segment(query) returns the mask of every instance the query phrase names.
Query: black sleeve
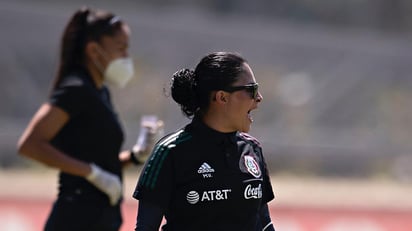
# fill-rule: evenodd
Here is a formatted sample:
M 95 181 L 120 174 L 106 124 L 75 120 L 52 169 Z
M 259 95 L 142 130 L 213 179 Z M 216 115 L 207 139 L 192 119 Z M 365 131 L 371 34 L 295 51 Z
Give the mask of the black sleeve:
M 70 116 L 74 116 L 78 114 L 85 109 L 85 107 L 89 106 L 91 97 L 92 99 L 91 93 L 89 88 L 79 80 L 79 82 L 71 83 L 67 84 L 63 84 L 54 90 L 51 95 L 49 101 L 51 104 L 60 108 L 67 112 Z
M 138 181 L 137 185 L 133 194 L 133 197 L 138 200 L 148 202 L 159 207 L 165 208 L 169 205 L 174 188 L 173 186 L 174 178 L 174 170 L 171 149 L 168 145 L 161 142 L 156 144 L 152 153 L 148 160 L 146 162 Z
M 259 221 L 261 229 L 258 230 L 261 231 L 259 230 L 265 231 L 275 231 L 274 227 L 272 223 L 269 211 L 268 206 L 267 204 L 264 204 L 261 209 L 259 215 Z
M 266 204 L 267 203 L 275 198 L 270 178 L 270 174 L 264 157 L 262 148 L 260 148 L 261 152 L 262 163 L 263 173 L 263 195 L 262 202 Z
M 152 204 L 147 202 L 141 201 L 139 203 L 135 231 L 158 231 L 163 217 L 163 209 Z

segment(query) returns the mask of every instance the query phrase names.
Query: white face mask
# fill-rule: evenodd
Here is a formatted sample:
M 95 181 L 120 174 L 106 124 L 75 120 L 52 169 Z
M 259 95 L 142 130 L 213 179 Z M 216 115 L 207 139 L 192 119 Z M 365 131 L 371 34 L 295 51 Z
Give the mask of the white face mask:
M 130 58 L 117 58 L 109 63 L 104 72 L 104 80 L 118 87 L 122 88 L 132 79 L 134 75 L 134 71 L 133 60 Z

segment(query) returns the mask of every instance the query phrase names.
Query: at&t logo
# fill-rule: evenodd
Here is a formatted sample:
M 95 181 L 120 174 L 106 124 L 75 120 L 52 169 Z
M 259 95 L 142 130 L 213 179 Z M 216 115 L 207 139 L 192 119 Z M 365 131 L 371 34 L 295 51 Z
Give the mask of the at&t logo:
M 191 204 L 196 204 L 199 200 L 199 194 L 195 191 L 192 191 L 188 192 L 188 193 L 186 197 L 187 201 Z
M 187 201 L 191 204 L 195 204 L 199 202 L 220 200 L 227 200 L 231 191 L 231 189 L 224 189 L 222 190 L 215 190 L 205 191 L 200 194 L 202 194 L 201 198 L 199 193 L 195 191 L 192 191 L 188 192 L 186 197 Z

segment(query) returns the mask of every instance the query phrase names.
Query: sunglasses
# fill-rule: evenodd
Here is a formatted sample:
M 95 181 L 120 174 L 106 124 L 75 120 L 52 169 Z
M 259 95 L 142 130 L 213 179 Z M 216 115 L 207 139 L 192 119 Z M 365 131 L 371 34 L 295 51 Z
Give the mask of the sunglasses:
M 223 89 L 224 91 L 232 93 L 233 92 L 243 90 L 247 91 L 250 95 L 251 98 L 256 100 L 258 96 L 258 83 L 251 83 L 253 84 L 249 84 L 241 86 L 231 86 L 224 89 Z

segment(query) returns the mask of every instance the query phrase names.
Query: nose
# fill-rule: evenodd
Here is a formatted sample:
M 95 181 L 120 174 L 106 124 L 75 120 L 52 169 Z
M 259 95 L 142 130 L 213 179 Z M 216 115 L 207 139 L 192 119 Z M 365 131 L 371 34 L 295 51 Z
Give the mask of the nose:
M 256 98 L 256 102 L 260 103 L 263 99 L 263 97 L 261 93 L 259 91 Z

